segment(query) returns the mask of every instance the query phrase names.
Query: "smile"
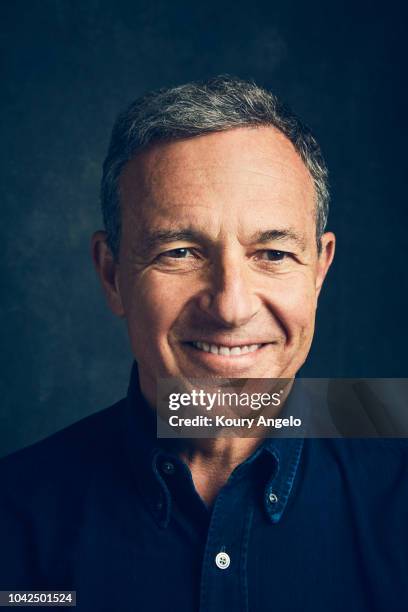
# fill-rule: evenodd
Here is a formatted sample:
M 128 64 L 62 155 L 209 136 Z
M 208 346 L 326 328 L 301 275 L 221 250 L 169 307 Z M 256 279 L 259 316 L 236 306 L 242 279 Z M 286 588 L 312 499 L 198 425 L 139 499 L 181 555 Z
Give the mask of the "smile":
M 245 354 L 254 352 L 261 348 L 264 344 L 255 344 L 236 346 L 229 346 L 219 345 L 211 343 L 198 341 L 190 343 L 198 350 L 216 355 L 229 356 L 237 356 Z

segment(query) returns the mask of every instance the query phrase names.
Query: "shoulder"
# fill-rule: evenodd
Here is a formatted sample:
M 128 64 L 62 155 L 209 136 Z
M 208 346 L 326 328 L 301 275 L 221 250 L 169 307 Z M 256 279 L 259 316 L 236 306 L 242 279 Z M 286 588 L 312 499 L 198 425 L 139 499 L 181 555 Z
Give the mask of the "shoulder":
M 408 461 L 408 439 L 401 438 L 322 438 L 320 439 L 310 439 L 305 441 L 305 445 L 309 452 L 333 457 L 341 461 L 349 461 L 353 463 L 366 463 L 371 465 L 377 463 L 387 463 L 406 464 Z
M 14 497 L 22 496 L 26 499 L 39 489 L 57 485 L 57 483 L 71 483 L 74 489 L 79 487 L 80 483 L 93 468 L 114 455 L 121 444 L 123 425 L 123 411 L 125 400 L 122 400 L 110 407 L 86 417 L 79 421 L 34 444 L 15 452 L 0 460 L 0 488 L 3 498 L 8 493 Z
M 94 491 L 100 492 L 107 483 L 115 481 L 122 468 L 123 413 L 126 402 L 122 400 L 115 405 L 89 416 L 37 443 L 16 452 L 0 460 L 0 582 L 3 588 L 38 588 L 38 584 L 43 584 L 43 571 L 50 577 L 55 570 L 57 584 L 62 584 L 69 569 L 68 561 L 73 554 L 83 524 L 86 509 L 93 500 L 92 510 L 100 507 Z M 97 511 L 92 518 L 94 523 Z
M 369 461 L 377 460 L 382 462 L 387 460 L 392 461 L 396 460 L 403 462 L 408 460 L 408 439 L 402 438 L 344 438 L 326 439 L 325 446 L 334 453 L 341 456 L 357 459 Z
M 348 487 L 354 487 L 362 492 L 371 490 L 373 495 L 394 491 L 408 499 L 408 439 L 379 438 L 357 439 L 337 438 L 339 439 L 313 439 L 305 440 L 305 456 L 306 462 L 314 473 L 318 473 L 320 477 L 326 477 L 332 481 L 338 480 Z

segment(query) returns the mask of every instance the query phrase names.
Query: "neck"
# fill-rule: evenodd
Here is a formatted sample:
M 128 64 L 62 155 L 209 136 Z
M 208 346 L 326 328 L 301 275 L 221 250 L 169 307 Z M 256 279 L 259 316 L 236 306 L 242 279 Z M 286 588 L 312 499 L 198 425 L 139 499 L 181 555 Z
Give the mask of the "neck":
M 182 448 L 178 447 L 177 451 L 180 457 L 190 469 L 195 487 L 199 495 L 207 505 L 211 506 L 221 488 L 222 488 L 235 468 L 247 459 L 263 441 L 262 437 L 253 438 L 227 437 L 229 438 L 191 439 L 184 439 Z M 151 409 L 156 410 L 156 386 L 150 378 L 145 376 L 142 369 L 139 373 L 140 388 Z M 276 379 L 274 385 L 285 389 L 281 404 L 274 408 L 269 408 L 268 416 L 273 417 L 280 413 L 294 382 L 293 378 L 286 379 Z M 271 393 L 276 390 L 269 379 L 265 379 L 265 388 L 261 388 L 261 381 L 256 378 L 256 391 L 267 391 Z
M 213 439 L 192 439 L 186 449 L 181 452 L 180 456 L 190 469 L 195 487 L 199 495 L 207 505 L 212 505 L 218 493 L 228 479 L 233 470 L 250 456 L 263 440 L 259 438 L 217 438 Z

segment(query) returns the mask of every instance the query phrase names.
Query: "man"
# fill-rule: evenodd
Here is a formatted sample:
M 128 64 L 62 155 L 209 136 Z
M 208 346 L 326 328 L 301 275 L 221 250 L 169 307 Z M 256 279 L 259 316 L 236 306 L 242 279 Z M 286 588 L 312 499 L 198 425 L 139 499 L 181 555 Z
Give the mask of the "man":
M 408 603 L 406 539 L 406 454 L 404 442 L 221 437 L 187 440 L 182 443 L 156 439 L 155 412 L 159 379 L 293 379 L 306 358 L 312 342 L 318 295 L 334 255 L 335 236 L 325 230 L 328 203 L 327 172 L 318 145 L 308 129 L 271 94 L 251 83 L 223 77 L 150 94 L 136 101 L 117 121 L 104 167 L 101 196 L 106 231 L 94 233 L 92 244 L 93 258 L 112 312 L 126 321 L 135 362 L 126 399 L 9 458 L 1 465 L 1 590 L 75 590 L 80 610 L 258 611 L 406 610 Z

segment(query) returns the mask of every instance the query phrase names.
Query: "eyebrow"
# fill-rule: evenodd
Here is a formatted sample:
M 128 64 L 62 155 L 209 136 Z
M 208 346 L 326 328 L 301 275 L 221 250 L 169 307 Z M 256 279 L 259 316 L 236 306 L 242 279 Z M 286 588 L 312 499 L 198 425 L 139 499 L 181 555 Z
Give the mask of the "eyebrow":
M 156 230 L 147 230 L 144 234 L 140 241 L 138 251 L 144 253 L 148 253 L 163 245 L 173 242 L 183 241 L 194 242 L 208 242 L 208 236 L 207 238 L 203 232 L 185 228 L 181 229 L 169 230 L 160 229 Z
M 251 243 L 256 243 L 265 244 L 272 241 L 287 240 L 294 242 L 303 250 L 305 249 L 305 239 L 303 235 L 296 232 L 289 228 L 283 228 L 281 229 L 271 229 L 269 230 L 256 232 L 251 238 Z

